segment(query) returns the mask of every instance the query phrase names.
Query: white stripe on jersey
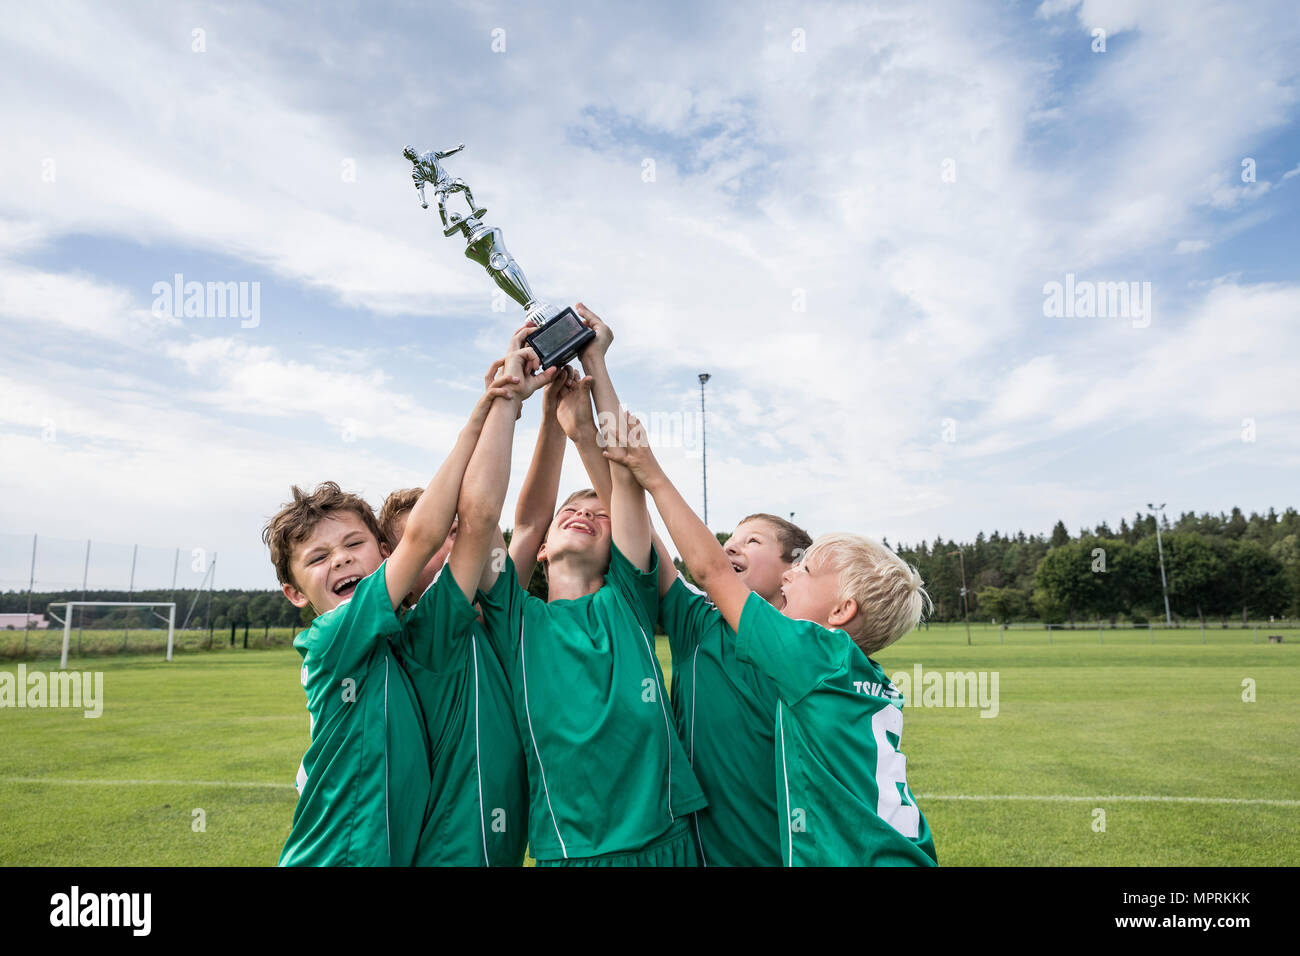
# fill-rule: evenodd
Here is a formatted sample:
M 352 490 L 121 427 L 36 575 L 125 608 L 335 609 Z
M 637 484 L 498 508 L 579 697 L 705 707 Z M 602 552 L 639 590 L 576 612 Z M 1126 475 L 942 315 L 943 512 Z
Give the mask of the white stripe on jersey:
M 547 785 L 545 773 L 532 725 L 527 684 L 526 667 L 526 659 L 522 618 L 521 616 L 519 648 L 525 703 L 526 719 L 538 764 L 548 808 L 556 835 L 560 843 L 563 857 L 568 859 L 566 846 L 558 829 L 558 825 L 549 798 L 549 789 Z
M 671 763 L 673 736 L 672 727 L 666 712 L 664 701 L 665 693 L 655 655 L 643 628 L 638 625 L 651 661 L 651 666 L 654 671 L 659 700 L 664 719 L 667 738 L 668 768 L 668 808 L 671 822 L 676 820 L 672 809 L 671 780 Z
M 698 643 L 692 656 L 692 684 L 690 718 L 690 764 L 694 769 L 694 743 L 696 712 L 695 704 L 697 681 L 697 661 L 699 648 Z M 699 811 L 692 814 L 702 864 L 705 868 L 708 866 L 699 829 L 698 821 Z
M 478 797 L 480 808 L 480 820 L 485 866 L 490 866 L 486 841 L 486 827 L 482 794 L 480 755 L 479 726 L 479 693 L 476 638 L 471 634 L 471 650 L 473 657 L 474 691 L 475 746 L 476 766 L 476 773 L 478 788 Z
M 786 768 L 785 747 L 781 704 L 778 700 L 777 709 L 777 730 L 781 745 L 782 769 L 785 792 L 785 824 L 787 831 L 788 850 L 787 861 L 787 866 L 793 866 L 792 849 L 792 834 L 789 801 L 788 773 Z

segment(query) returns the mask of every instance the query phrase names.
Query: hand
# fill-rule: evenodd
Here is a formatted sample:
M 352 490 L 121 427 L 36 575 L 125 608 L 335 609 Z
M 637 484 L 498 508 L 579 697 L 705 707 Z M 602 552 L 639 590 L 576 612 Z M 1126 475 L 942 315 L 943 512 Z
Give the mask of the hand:
M 545 390 L 543 398 L 543 417 L 548 420 L 556 417 L 557 410 L 563 399 L 565 394 L 571 392 L 577 387 L 578 375 L 572 367 L 564 366 Z
M 621 407 L 618 434 L 605 434 L 603 454 L 606 459 L 625 466 L 642 486 L 646 487 L 654 478 L 662 474 L 662 470 L 651 449 L 644 429 L 640 422 L 624 408 Z
M 556 413 L 557 420 L 568 439 L 575 442 L 593 436 L 595 432 L 595 425 L 591 394 L 591 389 L 593 380 L 591 376 L 579 377 L 576 373 L 571 371 L 571 380 L 559 398 Z
M 518 379 L 518 384 L 513 387 L 514 395 L 522 400 L 527 398 L 539 388 L 547 385 L 555 379 L 560 371 L 561 367 L 553 367 L 540 374 L 534 374 L 541 364 L 537 355 L 531 347 L 525 346 L 508 353 L 502 360 L 505 373 Z
M 596 315 L 579 302 L 575 306 L 575 310 L 588 326 L 596 332 L 596 338 L 586 346 L 580 354 L 580 359 L 585 361 L 591 358 L 604 357 L 613 341 L 613 331 Z
M 529 322 L 513 332 L 510 342 L 508 353 L 517 351 L 524 347 L 524 338 L 537 328 Z M 506 359 L 502 357 L 493 363 L 485 377 L 485 388 L 490 388 L 492 382 L 504 367 Z
M 496 398 L 514 399 L 516 387 L 522 383 L 520 377 L 501 370 L 504 364 L 504 359 L 494 362 L 485 379 L 485 391 L 476 404 L 470 421 L 481 427 L 491 406 Z

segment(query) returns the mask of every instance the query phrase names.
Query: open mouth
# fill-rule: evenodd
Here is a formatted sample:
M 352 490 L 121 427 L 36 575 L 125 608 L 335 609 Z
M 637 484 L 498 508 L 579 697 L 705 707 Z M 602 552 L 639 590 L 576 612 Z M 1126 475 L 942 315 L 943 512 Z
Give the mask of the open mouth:
M 574 530 L 593 537 L 598 536 L 594 526 L 588 522 L 579 519 L 570 522 L 564 526 L 564 530 Z
M 361 576 L 353 575 L 339 581 L 333 588 L 333 592 L 336 596 L 345 597 L 350 597 L 355 590 L 357 583 L 361 580 Z
M 743 573 L 747 570 L 745 566 L 733 560 L 731 563 L 734 571 L 735 571 L 739 574 Z

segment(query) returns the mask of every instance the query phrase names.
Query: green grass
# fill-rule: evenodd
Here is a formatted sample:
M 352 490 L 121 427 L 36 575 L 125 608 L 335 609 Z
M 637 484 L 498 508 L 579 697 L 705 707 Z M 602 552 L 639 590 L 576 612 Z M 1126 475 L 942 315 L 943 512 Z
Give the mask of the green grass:
M 931 827 L 942 865 L 1281 865 L 1300 859 L 1300 780 L 1294 772 L 1295 735 L 1300 722 L 1300 637 L 1278 646 L 1252 642 L 1252 631 L 1209 629 L 1203 646 L 1198 628 L 1156 634 L 1154 647 L 1141 632 L 1074 633 L 1009 631 L 1001 644 L 997 628 L 972 625 L 975 645 L 967 648 L 964 627 L 949 625 L 911 634 L 878 657 L 887 672 L 986 671 L 999 673 L 999 716 L 981 719 L 979 708 L 908 707 L 903 743 L 910 784 Z M 0 709 L 0 865 L 270 865 L 289 831 L 295 796 L 292 781 L 309 736 L 297 655 L 289 649 L 180 653 L 172 664 L 144 657 L 116 656 L 72 661 L 73 669 L 104 671 L 104 715 L 94 720 L 67 709 Z M 1292 805 L 1123 801 L 1128 795 L 1292 801 Z M 953 799 L 954 797 L 1105 797 L 1096 801 Z M 1255 681 L 1256 702 L 1241 701 L 1245 678 Z M 1094 832 L 1094 809 L 1105 810 L 1105 832 Z M 193 830 L 195 809 L 204 810 L 206 831 Z M 43 659 L 26 667 L 48 671 L 54 664 Z M 666 641 L 658 646 L 667 673 Z M 75 781 L 159 781 L 143 784 Z

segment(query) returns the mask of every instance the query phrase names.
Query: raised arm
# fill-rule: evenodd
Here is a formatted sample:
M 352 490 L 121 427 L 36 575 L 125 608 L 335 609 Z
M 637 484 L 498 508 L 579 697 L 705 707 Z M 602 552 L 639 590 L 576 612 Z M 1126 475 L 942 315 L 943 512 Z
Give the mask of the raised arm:
M 498 524 L 508 485 L 514 428 L 523 400 L 537 388 L 551 380 L 555 374 L 552 369 L 540 377 L 531 374 L 538 361 L 530 349 L 517 349 L 507 355 L 504 368 L 505 374 L 516 380 L 508 396 L 494 399 L 477 446 L 466 470 L 459 497 L 457 539 L 448 562 L 448 569 L 466 598 L 472 602 L 488 561 L 490 548 L 499 531 Z
M 645 491 L 633 476 L 621 464 L 613 463 L 610 467 L 611 490 L 608 505 L 611 517 L 612 542 L 632 564 L 644 572 L 650 568 L 651 542 L 651 526 L 645 503 Z M 584 369 L 592 380 L 591 387 L 602 445 L 607 446 L 616 439 L 621 407 L 608 372 L 605 357 L 613 336 L 608 327 L 581 303 L 574 306 L 581 317 L 596 331 L 596 338 L 580 355 Z
M 565 449 L 565 434 L 557 418 L 557 408 L 565 394 L 576 389 L 577 375 L 575 370 L 564 366 L 546 388 L 542 400 L 542 417 L 534 453 L 516 505 L 514 527 L 509 547 L 509 554 L 515 565 L 521 585 L 526 588 L 536 563 L 536 556 L 554 514 Z M 530 325 L 525 328 L 530 332 L 536 328 Z
M 695 580 L 707 593 L 730 627 L 738 632 L 743 608 L 751 592 L 739 579 L 718 540 L 693 511 L 663 471 L 649 447 L 643 428 L 634 417 L 624 412 L 621 419 L 625 442 L 604 448 L 604 457 L 623 466 L 652 496 L 671 537 Z
M 557 410 L 557 418 L 567 437 L 574 443 L 592 486 L 605 508 L 610 509 L 612 486 L 610 462 L 603 456 L 592 410 L 591 388 L 594 378 L 587 376 L 579 380 L 561 396 Z M 670 589 L 676 578 L 676 569 L 670 552 L 652 527 L 651 534 L 653 546 L 658 553 L 658 583 L 661 598 Z
M 442 545 L 457 514 L 457 506 L 463 480 L 491 413 L 498 403 L 515 401 L 510 397 L 519 386 L 520 378 L 509 370 L 505 370 L 495 377 L 475 406 L 455 445 L 411 511 L 401 540 L 388 559 L 385 574 L 386 586 L 394 608 L 399 606 L 428 562 Z

